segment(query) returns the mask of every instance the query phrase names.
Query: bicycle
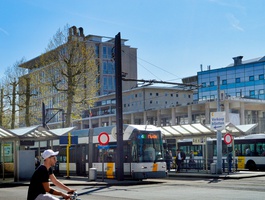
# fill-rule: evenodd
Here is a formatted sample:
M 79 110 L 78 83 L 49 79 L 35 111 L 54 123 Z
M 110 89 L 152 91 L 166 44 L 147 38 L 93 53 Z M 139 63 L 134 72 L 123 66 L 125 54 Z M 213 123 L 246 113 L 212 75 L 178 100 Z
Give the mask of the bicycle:
M 74 192 L 72 196 L 69 198 L 72 200 L 80 200 L 82 199 L 78 198 L 78 193 L 76 192 Z
M 78 198 L 78 193 L 76 192 L 72 193 L 68 193 L 68 194 L 72 194 L 70 198 L 70 200 L 80 200 L 82 199 Z M 61 198 L 59 199 L 63 199 L 65 198 Z

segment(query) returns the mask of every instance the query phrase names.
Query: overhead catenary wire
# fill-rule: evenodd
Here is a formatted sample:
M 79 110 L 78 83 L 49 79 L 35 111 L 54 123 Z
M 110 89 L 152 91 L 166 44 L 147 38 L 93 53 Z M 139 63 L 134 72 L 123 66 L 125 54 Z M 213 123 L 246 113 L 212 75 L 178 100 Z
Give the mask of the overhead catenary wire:
M 153 80 L 136 79 L 128 79 L 123 77 L 122 80 L 125 81 L 133 81 L 145 83 L 151 84 L 155 83 L 166 84 L 175 85 L 183 87 L 190 87 L 190 89 L 196 89 L 200 87 L 199 85 L 191 84 L 178 83 L 174 82 L 161 81 Z
M 163 68 L 151 63 L 152 62 L 147 61 L 143 59 L 138 56 L 137 55 L 137 59 L 140 60 L 141 60 L 149 64 L 150 65 L 151 65 L 163 71 L 164 72 L 168 73 L 168 74 L 176 76 L 178 78 L 175 80 L 181 79 L 181 78 L 171 72 L 168 71 Z M 142 64 L 137 61 L 137 65 L 138 64 L 141 66 L 151 74 L 155 77 L 160 80 L 163 80 L 157 76 L 149 70 Z M 124 51 L 121 52 L 127 55 L 132 58 L 136 58 L 133 56 L 129 53 L 129 54 Z

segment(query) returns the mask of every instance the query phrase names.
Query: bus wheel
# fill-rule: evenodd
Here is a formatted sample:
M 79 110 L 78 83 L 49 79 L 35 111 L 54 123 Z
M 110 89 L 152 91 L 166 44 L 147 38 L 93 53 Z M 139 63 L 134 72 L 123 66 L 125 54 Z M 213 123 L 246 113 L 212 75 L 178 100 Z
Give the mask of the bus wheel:
M 251 171 L 256 171 L 256 165 L 254 161 L 251 160 L 247 162 L 246 167 L 248 169 Z

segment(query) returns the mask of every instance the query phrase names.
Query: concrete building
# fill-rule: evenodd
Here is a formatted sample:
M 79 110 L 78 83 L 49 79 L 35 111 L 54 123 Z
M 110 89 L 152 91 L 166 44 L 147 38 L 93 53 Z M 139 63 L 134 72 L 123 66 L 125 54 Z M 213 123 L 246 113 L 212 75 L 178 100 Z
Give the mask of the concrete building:
M 115 66 L 114 53 L 115 39 L 111 37 L 107 37 L 94 35 L 89 35 L 85 36 L 82 27 L 78 28 L 74 26 L 69 29 L 69 38 L 74 40 L 76 39 L 84 41 L 86 47 L 93 47 L 94 49 L 98 71 L 98 78 L 96 81 L 100 87 L 97 95 L 99 96 L 109 94 L 115 92 Z M 35 81 L 34 79 L 38 80 L 43 79 L 44 81 L 47 71 L 53 70 L 54 75 L 56 72 L 56 66 L 60 64 L 57 58 L 50 61 L 45 66 L 39 66 L 38 62 L 42 59 L 41 55 L 20 65 L 22 67 L 28 69 L 29 76 L 31 77 L 31 93 L 35 95 L 31 99 L 34 105 L 30 107 L 31 113 L 34 113 L 34 121 L 30 122 L 33 125 L 42 123 L 42 102 L 46 102 L 46 108 L 50 109 L 57 108 L 65 108 L 67 104 L 62 104 L 62 99 L 66 99 L 63 93 L 56 90 L 52 87 L 48 88 L 44 91 L 39 91 L 43 89 L 38 85 L 35 84 L 41 81 Z M 121 39 L 122 57 L 122 70 L 126 77 L 132 79 L 137 79 L 137 49 L 125 44 L 128 40 L 124 39 Z M 123 82 L 122 90 L 127 90 L 136 87 L 136 82 L 130 81 L 127 82 Z M 58 113 L 50 122 L 58 122 L 63 120 L 62 113 Z M 25 122 L 23 121 L 23 117 L 20 117 L 19 123 L 21 127 L 25 126 Z M 25 109 L 20 111 L 20 116 L 24 116 L 26 112 Z M 61 84 L 64 84 L 65 80 L 60 80 Z M 26 86 L 20 85 L 20 89 Z M 49 51 L 45 54 L 49 55 Z
M 162 126 L 174 124 L 192 123 L 191 114 L 189 119 L 185 107 L 193 103 L 193 90 L 183 90 L 183 88 L 173 87 L 168 88 L 164 87 L 159 87 L 147 86 L 145 87 L 140 87 L 129 90 L 123 91 L 123 121 L 127 124 L 151 124 L 159 126 Z M 74 121 L 72 126 L 76 126 L 79 129 L 89 128 L 89 124 L 91 121 L 92 127 L 99 127 L 112 125 L 116 125 L 116 104 L 115 93 L 107 95 L 99 96 L 95 106 L 89 110 L 83 111 L 83 119 Z M 50 128 L 55 128 L 58 123 L 49 124 Z M 176 115 L 176 112 L 180 112 L 182 115 Z M 181 112 L 182 108 L 186 111 Z
M 207 100 L 213 100 L 217 98 L 217 76 L 221 77 L 220 78 L 220 84 L 221 98 L 234 97 L 253 99 L 260 99 L 265 100 L 265 81 L 264 77 L 265 71 L 265 57 L 258 58 L 249 60 L 243 61 L 243 56 L 238 56 L 233 58 L 235 62 L 223 68 L 213 69 L 208 68 L 207 70 L 203 70 L 197 73 L 198 79 L 198 84 L 202 86 L 202 87 L 198 89 L 198 101 Z

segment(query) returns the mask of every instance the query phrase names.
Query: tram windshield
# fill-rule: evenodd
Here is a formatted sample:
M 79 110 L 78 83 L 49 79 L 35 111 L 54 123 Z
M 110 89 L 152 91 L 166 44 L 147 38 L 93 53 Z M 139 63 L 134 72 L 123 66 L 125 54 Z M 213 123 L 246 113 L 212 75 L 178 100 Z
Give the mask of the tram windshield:
M 159 131 L 151 131 L 153 132 L 147 131 L 137 131 L 132 139 L 132 154 L 133 162 L 148 162 L 163 161 L 163 146 L 161 136 L 161 132 Z

